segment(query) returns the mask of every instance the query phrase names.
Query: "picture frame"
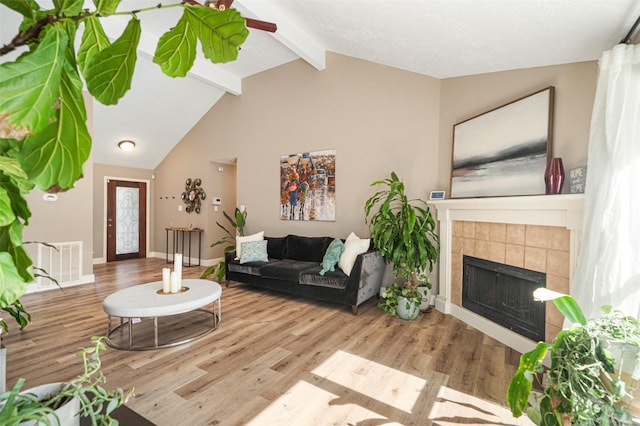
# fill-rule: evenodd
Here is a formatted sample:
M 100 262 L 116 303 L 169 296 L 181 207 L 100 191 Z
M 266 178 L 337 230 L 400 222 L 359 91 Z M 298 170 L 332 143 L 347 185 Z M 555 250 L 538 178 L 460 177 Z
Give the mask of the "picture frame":
M 461 122 L 453 125 L 453 139 L 450 198 L 467 198 L 536 195 L 545 194 L 544 175 L 552 144 L 554 99 L 555 88 L 551 86 L 543 89 Z

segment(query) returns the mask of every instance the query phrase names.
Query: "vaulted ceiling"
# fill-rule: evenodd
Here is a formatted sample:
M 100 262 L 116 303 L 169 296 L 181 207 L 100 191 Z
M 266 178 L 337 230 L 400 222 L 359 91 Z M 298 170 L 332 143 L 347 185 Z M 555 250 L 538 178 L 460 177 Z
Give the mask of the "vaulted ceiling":
M 274 34 L 252 29 L 235 62 L 217 66 L 200 57 L 187 77 L 178 79 L 167 78 L 151 60 L 158 38 L 176 22 L 180 14 L 179 8 L 140 13 L 143 32 L 140 42 L 138 60 L 131 91 L 114 107 L 94 103 L 93 161 L 97 163 L 154 169 L 181 139 L 224 94 L 242 95 L 242 79 L 300 58 L 317 70 L 325 69 L 325 54 L 329 51 L 437 78 L 445 78 L 516 69 L 594 60 L 624 37 L 640 14 L 640 1 L 636 0 L 235 0 L 233 5 L 243 16 L 277 23 L 278 30 Z M 1 43 L 5 44 L 14 36 L 19 20 L 16 14 L 0 6 Z M 102 21 L 108 34 L 113 40 L 121 33 L 129 18 L 110 17 Z M 158 4 L 158 0 L 123 0 L 117 10 L 132 10 Z M 130 138 L 138 144 L 135 151 L 125 153 L 117 149 L 117 141 Z M 163 4 L 175 3 L 179 0 L 166 0 Z

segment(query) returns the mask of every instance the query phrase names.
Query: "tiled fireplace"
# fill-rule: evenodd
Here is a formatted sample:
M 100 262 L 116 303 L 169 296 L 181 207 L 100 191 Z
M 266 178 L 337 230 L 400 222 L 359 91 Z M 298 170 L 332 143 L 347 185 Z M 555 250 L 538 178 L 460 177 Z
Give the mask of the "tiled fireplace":
M 546 287 L 564 293 L 570 293 L 570 281 L 577 257 L 581 231 L 583 195 L 555 195 L 550 196 L 535 196 L 445 200 L 432 202 L 440 228 L 441 249 L 439 269 L 439 285 L 435 308 L 458 318 L 520 352 L 525 352 L 533 348 L 535 342 L 462 307 L 463 255 L 546 274 Z M 545 321 L 546 339 L 550 340 L 562 327 L 563 317 L 550 302 L 546 307 Z

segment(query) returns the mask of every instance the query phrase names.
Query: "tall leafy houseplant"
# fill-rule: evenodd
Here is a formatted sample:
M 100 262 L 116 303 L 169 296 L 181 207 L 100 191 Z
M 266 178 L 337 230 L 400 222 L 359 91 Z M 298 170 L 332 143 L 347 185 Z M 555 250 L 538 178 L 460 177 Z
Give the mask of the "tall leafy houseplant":
M 84 0 L 53 0 L 54 9 L 43 10 L 35 0 L 0 0 L 1 4 L 23 16 L 15 38 L 0 48 L 0 56 L 22 47 L 27 48 L 16 60 L 0 64 L 0 308 L 10 313 L 22 327 L 28 323 L 29 317 L 18 301 L 34 278 L 32 261 L 23 247 L 22 230 L 28 223 L 31 213 L 24 197 L 36 184 L 41 190 L 53 192 L 70 189 L 83 173 L 83 167 L 91 152 L 91 139 L 86 124 L 87 117 L 82 92 L 84 85 L 94 98 L 105 105 L 115 105 L 130 88 L 137 56 L 137 48 L 141 32 L 141 25 L 137 15 L 142 12 L 175 7 L 183 10 L 176 24 L 159 39 L 153 60 L 169 77 L 183 77 L 192 68 L 196 55 L 196 47 L 199 40 L 204 55 L 214 63 L 234 61 L 248 34 L 244 18 L 234 9 L 218 10 L 200 5 L 193 0 L 132 11 L 116 11 L 121 0 L 93 0 L 95 10 L 83 9 Z M 129 16 L 129 22 L 120 36 L 111 43 L 100 21 L 115 15 Z M 77 51 L 75 42 L 78 37 L 79 42 Z
M 380 308 L 395 316 L 397 310 L 398 296 L 420 304 L 422 295 L 417 288 L 421 278 L 426 280 L 426 269 L 431 272 L 439 253 L 439 238 L 435 230 L 435 222 L 425 201 L 420 199 L 409 199 L 405 193 L 405 185 L 393 171 L 388 179 L 374 181 L 371 186 L 381 185 L 385 188 L 377 192 L 365 202 L 365 212 L 374 246 L 378 249 L 387 262 L 393 263 L 393 277 L 406 279 L 404 286 L 394 285 L 387 290 L 380 303 Z
M 632 424 L 628 407 L 640 377 L 640 323 L 634 318 L 626 316 L 621 311 L 612 311 L 610 306 L 605 306 L 600 316 L 587 320 L 580 307 L 571 296 L 549 291 L 543 288 L 534 292 L 535 299 L 553 301 L 563 315 L 574 325 L 558 333 L 552 343 L 539 342 L 533 350 L 521 356 L 519 367 L 508 388 L 507 401 L 514 416 L 519 417 L 526 411 L 528 417 L 538 425 L 561 426 L 566 424 L 587 425 L 615 425 Z M 542 381 L 542 394 L 532 406 L 530 401 L 533 380 L 543 373 L 547 380 Z M 550 354 L 550 369 L 544 369 L 543 362 L 546 354 Z
M 229 216 L 226 212 L 223 212 L 224 216 L 227 220 L 234 231 L 232 232 L 224 226 L 218 222 L 216 222 L 217 226 L 221 228 L 226 234 L 224 237 L 213 243 L 210 247 L 214 247 L 226 243 L 227 245 L 224 249 L 224 253 L 235 250 L 236 236 L 244 236 L 244 227 L 246 223 L 247 211 L 236 208 L 234 214 L 235 220 Z M 208 267 L 201 275 L 202 280 L 210 277 L 217 282 L 221 282 L 224 278 L 226 274 L 226 262 L 222 261 L 216 265 Z

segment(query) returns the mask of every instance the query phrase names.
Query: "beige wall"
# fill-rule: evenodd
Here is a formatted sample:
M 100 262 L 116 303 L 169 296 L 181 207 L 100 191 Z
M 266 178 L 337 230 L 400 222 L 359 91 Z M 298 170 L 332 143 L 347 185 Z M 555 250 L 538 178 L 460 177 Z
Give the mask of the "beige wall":
M 442 148 L 439 154 L 440 168 L 438 178 L 439 188 L 450 188 L 451 156 L 453 125 L 514 100 L 549 86 L 555 86 L 555 106 L 552 156 L 562 157 L 566 174 L 571 168 L 586 165 L 590 123 L 597 78 L 597 62 L 583 62 L 571 64 L 534 68 L 448 79 L 442 80 L 442 86 L 440 112 L 440 130 L 439 141 Z M 568 192 L 568 185 L 564 185 L 563 192 Z
M 551 85 L 556 87 L 553 155 L 563 157 L 566 170 L 586 164 L 589 125 L 597 74 L 597 62 L 587 62 L 439 80 L 331 53 L 327 57 L 327 70 L 318 71 L 299 60 L 243 80 L 243 96 L 225 95 L 171 152 L 156 170 L 156 200 L 155 252 L 163 252 L 165 247 L 164 228 L 168 226 L 188 226 L 189 222 L 204 228 L 204 259 L 213 259 L 222 255 L 222 247 L 208 249 L 210 244 L 224 235 L 215 225 L 216 220 L 226 224 L 221 211 L 214 212 L 209 199 L 218 196 L 223 197 L 223 209 L 231 214 L 236 205 L 246 205 L 248 212 L 247 232 L 265 231 L 270 235 L 300 234 L 346 236 L 351 230 L 363 236 L 368 234 L 363 212 L 364 201 L 376 190 L 369 184 L 395 170 L 405 182 L 410 196 L 426 198 L 430 190 L 449 188 L 452 128 L 454 124 Z M 336 222 L 289 222 L 278 219 L 278 162 L 281 154 L 336 148 Z M 208 196 L 200 216 L 176 211 L 187 177 L 200 177 Z M 217 171 L 216 159 L 237 159 L 237 168 L 230 177 Z
M 93 165 L 91 155 L 83 168 L 83 177 L 76 182 L 75 187 L 65 192 L 57 193 L 57 201 L 44 201 L 43 197 L 44 193 L 36 187 L 25 197 L 27 201 L 32 214 L 29 224 L 23 231 L 23 241 L 39 241 L 51 243 L 79 241 L 83 241 L 83 253 L 82 276 L 89 276 L 93 275 L 93 263 L 92 258 L 93 242 L 92 221 L 93 199 L 92 195 L 93 189 Z M 85 102 L 87 114 L 87 126 L 91 134 L 93 112 L 91 99 L 85 93 Z M 35 245 L 29 245 L 25 247 L 35 261 Z
M 93 221 L 92 225 L 93 233 L 93 258 L 98 262 L 102 262 L 106 261 L 105 245 L 105 229 L 106 178 L 116 178 L 119 180 L 148 181 L 147 195 L 149 199 L 149 206 L 148 211 L 149 221 L 148 225 L 149 233 L 148 237 L 149 241 L 147 248 L 148 257 L 153 249 L 155 240 L 154 225 L 154 213 L 156 200 L 154 194 L 155 185 L 152 179 L 153 170 L 122 167 L 102 164 L 94 164 L 93 195 Z
M 346 236 L 353 230 L 361 236 L 368 235 L 363 212 L 365 200 L 376 191 L 369 184 L 375 180 L 385 178 L 394 170 L 406 182 L 409 196 L 425 198 L 429 190 L 436 189 L 439 156 L 438 135 L 440 92 L 440 80 L 334 54 L 327 54 L 327 70 L 318 71 L 299 60 L 243 80 L 243 96 L 225 95 L 184 138 L 155 170 L 158 196 L 181 194 L 185 177 L 201 177 L 205 183 L 217 173 L 210 160 L 237 157 L 237 205 L 245 205 L 248 211 L 247 232 L 265 231 L 268 235 L 276 236 L 288 234 Z M 291 222 L 279 220 L 279 160 L 281 155 L 324 149 L 336 149 L 336 222 Z M 158 206 L 156 230 L 156 251 L 164 250 L 162 235 L 170 217 L 165 212 L 175 210 L 171 217 L 179 217 L 179 224 L 186 223 L 187 215 L 175 216 L 176 203 L 162 200 Z M 223 236 L 211 220 L 205 232 L 206 246 Z M 222 255 L 222 247 L 202 255 L 208 259 Z M 224 203 L 224 209 L 231 213 L 236 204 Z M 200 216 L 213 214 L 208 205 Z M 205 186 L 208 196 L 215 195 Z

